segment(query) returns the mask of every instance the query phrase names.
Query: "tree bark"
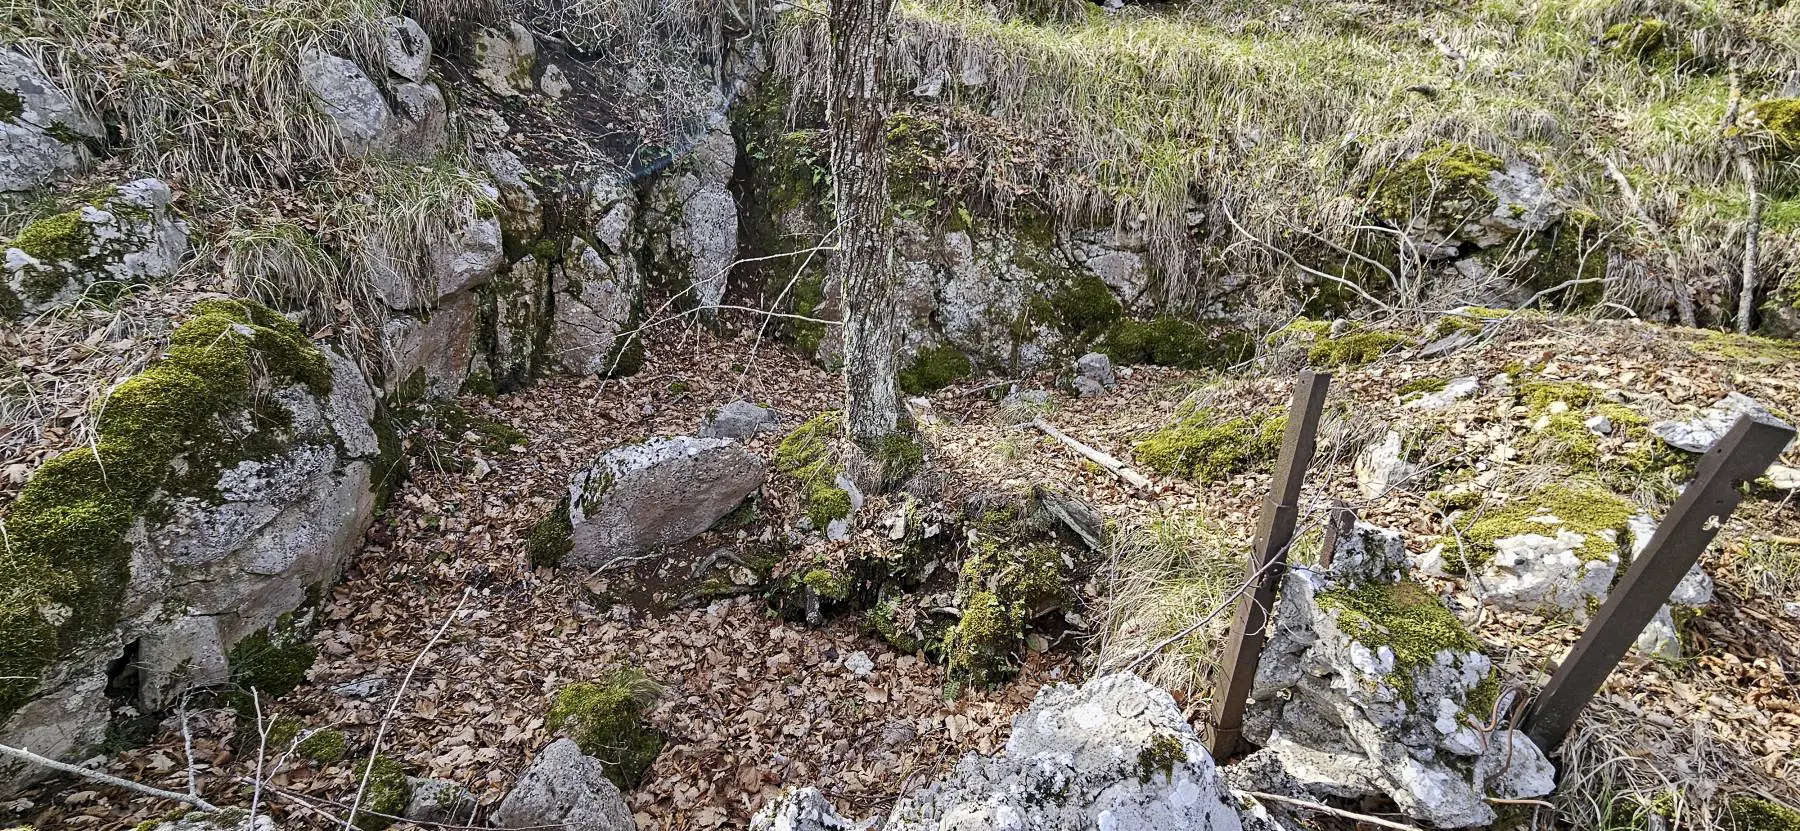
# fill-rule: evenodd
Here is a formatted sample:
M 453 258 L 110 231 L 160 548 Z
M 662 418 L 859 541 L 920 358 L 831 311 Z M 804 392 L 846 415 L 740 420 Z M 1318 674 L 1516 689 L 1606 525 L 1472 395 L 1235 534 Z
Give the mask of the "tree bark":
M 1739 334 L 1750 334 L 1754 317 L 1762 210 L 1762 195 L 1758 180 L 1758 171 L 1739 122 L 1742 101 L 1737 72 L 1733 66 L 1730 76 L 1730 97 L 1722 129 L 1726 145 L 1732 156 L 1745 187 L 1748 201 L 1745 228 L 1744 256 L 1741 273 L 1736 329 Z
M 830 278 L 845 288 L 844 373 L 847 384 L 846 413 L 846 470 L 859 487 L 876 491 L 883 490 L 885 477 L 879 451 L 885 439 L 900 430 L 896 384 L 899 325 L 891 267 L 892 251 L 885 137 L 887 33 L 892 0 L 830 0 L 829 23 L 831 46 L 828 122 L 831 134 L 830 163 L 839 245 L 829 264 Z

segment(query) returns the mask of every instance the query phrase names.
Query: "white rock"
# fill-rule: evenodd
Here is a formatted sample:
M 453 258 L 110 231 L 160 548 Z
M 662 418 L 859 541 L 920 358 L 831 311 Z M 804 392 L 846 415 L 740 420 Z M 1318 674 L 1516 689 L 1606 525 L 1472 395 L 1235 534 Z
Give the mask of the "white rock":
M 1060 684 L 1043 688 L 1029 709 L 1015 719 L 1003 756 L 969 756 L 943 779 L 899 801 L 883 827 L 885 831 L 941 831 L 945 829 L 1119 829 L 1205 829 L 1209 831 L 1239 831 L 1240 817 L 1208 754 L 1168 693 L 1126 673 L 1098 677 L 1078 687 Z
M 518 22 L 509 22 L 505 31 L 484 27 L 475 32 L 473 46 L 476 63 L 472 75 L 491 92 L 504 97 L 519 96 L 533 91 L 532 71 L 536 61 L 536 45 L 532 34 Z
M 399 153 L 428 158 L 440 154 L 448 140 L 448 106 L 444 95 L 435 83 L 402 83 L 394 88 L 395 107 L 391 133 L 387 140 Z
M 1679 633 L 1668 604 L 1661 606 L 1656 614 L 1635 640 L 1635 646 L 1641 652 L 1649 656 L 1665 660 L 1678 660 L 1682 654 Z
M 750 821 L 750 831 L 850 831 L 858 826 L 839 815 L 826 797 L 814 787 L 790 789 L 764 805 Z
M 421 823 L 466 824 L 472 821 L 478 805 L 478 799 L 468 789 L 453 781 L 407 777 L 411 788 L 411 798 L 402 815 L 408 820 Z
M 87 148 L 65 142 L 52 133 L 68 133 L 88 138 L 99 138 L 103 133 L 99 122 L 85 112 L 47 76 L 34 60 L 10 49 L 0 48 L 0 90 L 19 98 L 18 113 L 0 113 L 0 192 L 33 190 L 50 183 L 56 176 L 76 170 L 87 157 Z
M 560 99 L 567 95 L 572 90 L 572 86 L 562 69 L 557 64 L 547 64 L 542 71 L 539 81 L 540 88 L 548 96 L 554 99 Z
M 865 678 L 873 671 L 875 664 L 866 652 L 858 650 L 850 653 L 843 658 L 842 665 L 858 678 Z
M 1649 427 L 1653 433 L 1672 446 L 1685 451 L 1699 453 L 1707 451 L 1734 425 L 1740 416 L 1747 415 L 1778 421 L 1761 402 L 1740 393 L 1732 392 L 1696 414 L 1694 418 L 1684 421 L 1671 420 L 1655 422 Z
M 677 437 L 652 440 L 615 449 L 572 477 L 568 490 L 573 548 L 564 560 L 565 565 L 592 568 L 657 547 L 686 541 L 706 530 L 736 507 L 762 483 L 764 462 L 732 440 Z
M 1546 533 L 1526 533 L 1496 540 L 1494 557 L 1477 574 L 1483 602 L 1502 608 L 1526 611 L 1564 610 L 1584 619 L 1590 600 L 1604 600 L 1619 566 L 1617 555 L 1598 559 L 1586 559 L 1583 549 L 1587 542 L 1586 535 L 1559 528 L 1546 528 Z
M 1417 466 L 1406 461 L 1401 437 L 1398 432 L 1389 429 L 1380 442 L 1368 446 L 1355 458 L 1354 469 L 1360 491 L 1365 498 L 1378 498 L 1395 489 L 1405 487 L 1417 473 Z
M 1110 358 L 1102 353 L 1090 352 L 1077 359 L 1075 366 L 1077 388 L 1082 397 L 1088 397 L 1111 389 L 1116 385 L 1116 378 Z M 1082 381 L 1089 382 L 1083 386 Z
M 1447 408 L 1456 401 L 1470 396 L 1480 388 L 1480 381 L 1473 377 L 1462 377 L 1448 381 L 1444 389 L 1410 398 L 1404 403 L 1406 407 L 1425 410 L 1438 410 Z

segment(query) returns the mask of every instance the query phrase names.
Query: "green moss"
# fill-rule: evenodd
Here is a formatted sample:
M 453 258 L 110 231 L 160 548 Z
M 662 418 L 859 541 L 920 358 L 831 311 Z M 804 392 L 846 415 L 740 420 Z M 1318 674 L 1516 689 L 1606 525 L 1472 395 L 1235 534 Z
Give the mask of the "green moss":
M 1448 383 L 1446 379 L 1428 376 L 1415 379 L 1404 384 L 1396 392 L 1402 398 L 1416 394 L 1425 394 L 1438 392 L 1446 388 Z
M 848 491 L 833 484 L 834 480 L 821 480 L 814 481 L 807 485 L 804 496 L 804 508 L 814 527 L 822 531 L 833 521 L 848 517 L 853 509 L 853 502 Z
M 14 120 L 24 113 L 24 102 L 21 96 L 10 90 L 0 88 L 0 120 Z
M 1782 146 L 1789 149 L 1800 149 L 1800 98 L 1781 98 L 1761 101 L 1751 107 L 1751 112 L 1769 134 Z
M 1316 599 L 1320 609 L 1335 611 L 1337 626 L 1352 638 L 1373 650 L 1386 646 L 1394 655 L 1395 671 L 1389 679 L 1401 694 L 1410 700 L 1412 690 L 1411 671 L 1434 663 L 1437 655 L 1446 650 L 1459 652 L 1480 651 L 1480 645 L 1455 616 L 1430 589 L 1408 578 L 1396 584 L 1364 583 L 1352 588 L 1321 592 Z
M 823 530 L 832 520 L 847 517 L 853 508 L 849 493 L 835 484 L 840 470 L 836 463 L 835 449 L 843 428 L 841 414 L 836 411 L 827 411 L 811 419 L 784 438 L 777 447 L 773 463 L 777 472 L 788 475 L 799 485 L 804 509 L 816 528 Z
M 29 224 L 18 233 L 10 244 L 32 257 L 47 263 L 67 262 L 78 263 L 87 256 L 91 242 L 88 226 L 81 219 L 81 211 L 73 210 L 43 218 Z
M 1066 282 L 1050 299 L 1050 307 L 1039 312 L 1046 319 L 1054 321 L 1063 334 L 1081 343 L 1093 342 L 1123 317 L 1124 308 L 1103 280 L 1093 274 L 1081 274 Z
M 922 395 L 938 391 L 958 380 L 969 376 L 973 371 L 969 359 L 953 346 L 947 345 L 933 348 L 920 350 L 908 367 L 898 374 L 898 384 L 903 391 L 915 395 Z
M 251 407 L 254 365 L 279 382 L 301 382 L 321 396 L 330 390 L 329 365 L 292 322 L 251 301 L 205 301 L 194 306 L 194 315 L 173 332 L 164 359 L 118 386 L 101 404 L 92 445 L 48 460 L 34 474 L 13 505 L 6 521 L 10 548 L 0 564 L 0 583 L 11 589 L 0 596 L 0 721 L 29 699 L 41 669 L 90 636 L 111 629 L 126 581 L 129 550 L 124 535 L 172 475 L 175 458 L 188 454 L 190 479 L 215 473 L 241 444 L 219 431 L 220 416 Z
M 1547 415 L 1530 439 L 1530 447 L 1542 458 L 1550 459 L 1577 469 L 1594 468 L 1600 460 L 1599 438 L 1586 425 L 1584 417 L 1574 410 Z
M 557 691 L 554 702 L 545 719 L 546 728 L 567 732 L 585 754 L 600 760 L 609 779 L 626 791 L 637 786 L 664 745 L 664 737 L 645 723 L 645 714 L 660 694 L 660 687 L 639 668 L 621 668 L 599 683 L 581 682 L 568 685 Z
M 1640 60 L 1650 58 L 1663 49 L 1669 35 L 1667 22 L 1653 18 L 1642 18 L 1617 24 L 1608 28 L 1601 39 L 1602 45 L 1615 54 Z
M 342 731 L 331 729 L 323 729 L 314 731 L 296 745 L 295 750 L 301 757 L 319 763 L 329 763 L 338 761 L 344 758 L 348 748 L 346 736 Z
M 526 544 L 529 561 L 535 567 L 556 568 L 572 548 L 572 526 L 566 500 L 559 500 L 555 509 L 532 526 Z
M 1268 334 L 1264 341 L 1271 346 L 1276 346 L 1296 338 L 1312 343 L 1328 338 L 1331 327 L 1330 321 L 1309 319 L 1302 316 Z
M 1594 484 L 1575 482 L 1548 486 L 1508 506 L 1466 519 L 1466 525 L 1459 529 L 1462 546 L 1460 552 L 1456 535 L 1444 537 L 1446 562 L 1457 570 L 1472 570 L 1488 563 L 1494 554 L 1496 540 L 1528 533 L 1554 537 L 1560 529 L 1584 535 L 1585 541 L 1577 555 L 1587 560 L 1603 560 L 1615 557 L 1628 548 L 1630 537 L 1628 520 L 1637 512 L 1629 502 Z M 1556 522 L 1534 521 L 1554 517 Z
M 1316 367 L 1356 366 L 1371 362 L 1397 347 L 1410 346 L 1413 342 L 1410 337 L 1398 333 L 1365 331 L 1348 333 L 1335 337 L 1331 337 L 1315 342 L 1308 352 L 1308 363 Z
M 1398 224 L 1406 224 L 1416 214 L 1433 215 L 1441 211 L 1459 221 L 1464 217 L 1492 210 L 1495 197 L 1488 183 L 1490 176 L 1504 168 L 1502 160 L 1492 154 L 1462 144 L 1441 144 L 1427 150 L 1393 169 L 1371 191 L 1371 206 L 1376 215 Z
M 1545 414 L 1555 402 L 1564 402 L 1572 411 L 1584 408 L 1594 401 L 1595 393 L 1592 387 L 1578 382 L 1534 381 L 1521 384 L 1518 391 L 1518 397 L 1531 411 L 1533 415 Z
M 821 274 L 803 274 L 793 285 L 793 303 L 795 313 L 802 316 L 816 318 L 825 301 L 824 282 L 825 277 Z M 827 332 L 826 324 L 801 320 L 793 322 L 793 336 L 797 347 L 806 355 L 816 356 Z
M 989 591 L 978 591 L 971 594 L 963 604 L 961 620 L 947 634 L 945 644 L 948 671 L 955 678 L 978 687 L 990 687 L 1010 676 L 1013 670 L 1010 658 L 1012 650 L 1022 636 L 1023 620 L 1015 607 L 1002 601 L 996 593 Z
M 1727 822 L 1723 827 L 1729 831 L 1800 831 L 1800 810 L 1757 797 L 1738 795 L 1728 801 L 1726 811 Z
M 284 695 L 306 681 L 306 673 L 317 658 L 316 649 L 291 614 L 286 614 L 270 627 L 251 633 L 232 647 L 227 656 L 232 686 L 244 691 L 256 690 L 264 702 Z
M 1465 699 L 1464 711 L 1472 715 L 1478 723 L 1488 724 L 1498 701 L 1501 688 L 1500 677 L 1497 669 L 1491 669 L 1475 687 L 1469 690 Z
M 1249 333 L 1220 326 L 1210 327 L 1170 316 L 1163 316 L 1147 322 L 1129 319 L 1120 319 L 1106 330 L 1099 347 L 1113 362 L 1122 365 L 1147 364 L 1194 370 L 1230 366 L 1249 358 L 1254 352 L 1253 338 Z
M 822 598 L 833 601 L 843 601 L 849 597 L 852 589 L 852 582 L 847 575 L 826 568 L 815 568 L 806 572 L 802 579 L 802 583 Z
M 875 451 L 874 455 L 882 470 L 884 479 L 890 482 L 903 482 L 924 467 L 924 450 L 914 435 L 906 432 L 895 432 L 884 436 Z
M 366 774 L 367 783 L 362 795 L 361 810 L 374 813 L 359 813 L 355 825 L 361 831 L 381 831 L 396 822 L 391 817 L 402 817 L 410 801 L 412 789 L 402 766 L 385 755 L 377 755 L 371 760 L 357 765 L 354 771 L 355 782 L 361 783 Z
M 1140 778 L 1148 782 L 1159 773 L 1166 777 L 1172 776 L 1175 766 L 1186 762 L 1187 756 L 1185 746 L 1179 737 L 1171 734 L 1158 734 L 1141 750 L 1138 758 Z
M 1134 445 L 1134 453 L 1138 461 L 1164 474 L 1184 476 L 1202 481 L 1216 481 L 1247 470 L 1275 457 L 1287 420 L 1276 411 L 1235 415 L 1212 409 L 1199 409 L 1180 417 L 1168 427 L 1147 436 Z

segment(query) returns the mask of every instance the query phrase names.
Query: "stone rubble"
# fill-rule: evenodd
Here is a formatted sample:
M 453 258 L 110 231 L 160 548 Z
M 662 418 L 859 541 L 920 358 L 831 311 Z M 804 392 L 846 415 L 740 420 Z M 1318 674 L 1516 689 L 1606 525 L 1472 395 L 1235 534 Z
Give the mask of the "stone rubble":
M 575 741 L 565 738 L 555 741 L 543 749 L 489 816 L 489 825 L 501 829 L 561 828 L 565 831 L 635 831 L 636 824 L 629 807 L 617 787 L 606 777 L 601 761 L 582 754 Z

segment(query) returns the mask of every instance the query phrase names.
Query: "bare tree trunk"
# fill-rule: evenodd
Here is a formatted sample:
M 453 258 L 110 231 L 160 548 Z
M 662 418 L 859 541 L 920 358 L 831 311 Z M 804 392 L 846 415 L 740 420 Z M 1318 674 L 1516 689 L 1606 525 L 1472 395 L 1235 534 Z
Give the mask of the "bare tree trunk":
M 899 331 L 891 264 L 890 202 L 885 141 L 887 32 L 892 0 L 830 0 L 831 69 L 828 120 L 831 133 L 830 164 L 839 237 L 838 250 L 830 262 L 831 280 L 840 281 L 845 293 L 844 370 L 846 380 L 847 472 L 864 490 L 880 490 L 885 486 L 879 448 L 900 426 L 896 384 Z
M 1751 334 L 1757 286 L 1757 270 L 1763 204 L 1757 169 L 1739 122 L 1742 100 L 1737 73 L 1733 67 L 1730 78 L 1730 97 L 1722 129 L 1726 145 L 1732 155 L 1746 190 L 1748 202 L 1745 229 L 1744 258 L 1742 267 L 1736 330 L 1741 334 Z

